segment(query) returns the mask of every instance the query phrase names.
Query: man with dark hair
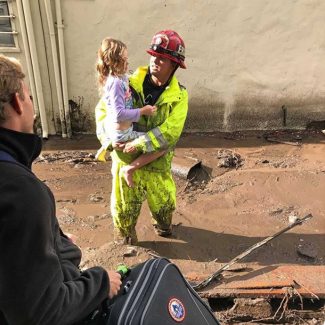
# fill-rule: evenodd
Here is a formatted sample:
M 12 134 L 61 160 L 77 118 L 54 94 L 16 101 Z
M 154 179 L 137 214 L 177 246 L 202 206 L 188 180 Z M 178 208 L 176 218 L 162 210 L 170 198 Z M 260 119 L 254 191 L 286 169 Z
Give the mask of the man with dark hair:
M 45 325 L 83 324 L 84 320 L 97 317 L 91 324 L 99 324 L 103 315 L 100 308 L 106 301 L 116 295 L 121 285 L 121 276 L 112 270 L 108 272 L 99 266 L 80 271 L 81 251 L 60 229 L 55 213 L 55 201 L 52 193 L 48 187 L 33 174 L 31 167 L 33 160 L 39 155 L 42 146 L 40 138 L 33 133 L 34 114 L 32 101 L 27 87 L 24 81 L 25 76 L 17 60 L 0 55 L 0 220 L 0 325 L 38 324 Z

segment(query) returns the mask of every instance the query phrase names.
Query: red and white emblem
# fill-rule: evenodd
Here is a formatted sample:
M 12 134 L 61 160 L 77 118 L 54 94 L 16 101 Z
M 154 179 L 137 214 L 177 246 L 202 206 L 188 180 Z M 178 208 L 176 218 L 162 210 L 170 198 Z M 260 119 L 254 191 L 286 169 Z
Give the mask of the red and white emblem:
M 177 322 L 182 322 L 185 318 L 186 313 L 185 308 L 183 304 L 179 299 L 175 298 L 171 298 L 169 301 L 168 306 L 168 310 L 171 317 Z

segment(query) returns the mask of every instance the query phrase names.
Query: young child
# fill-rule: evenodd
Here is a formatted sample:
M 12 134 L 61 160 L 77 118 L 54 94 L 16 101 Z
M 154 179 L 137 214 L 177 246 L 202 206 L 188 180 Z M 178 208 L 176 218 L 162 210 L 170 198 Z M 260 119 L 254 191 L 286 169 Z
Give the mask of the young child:
M 155 106 L 147 105 L 141 108 L 133 108 L 132 95 L 129 87 L 128 78 L 126 74 L 128 70 L 128 58 L 127 47 L 123 42 L 107 37 L 102 41 L 101 46 L 98 51 L 97 69 L 99 86 L 103 94 L 101 100 L 96 108 L 97 136 L 100 140 L 102 144 L 95 157 L 101 161 L 105 161 L 106 150 L 109 142 L 116 143 L 123 143 L 134 139 L 144 133 L 133 131 L 133 122 L 137 122 L 141 115 L 153 115 L 157 109 Z M 129 165 L 123 167 L 122 172 L 128 187 L 134 187 L 132 176 L 135 170 L 153 161 L 164 154 L 166 152 L 156 152 L 141 155 Z M 102 116 L 98 118 L 97 114 Z

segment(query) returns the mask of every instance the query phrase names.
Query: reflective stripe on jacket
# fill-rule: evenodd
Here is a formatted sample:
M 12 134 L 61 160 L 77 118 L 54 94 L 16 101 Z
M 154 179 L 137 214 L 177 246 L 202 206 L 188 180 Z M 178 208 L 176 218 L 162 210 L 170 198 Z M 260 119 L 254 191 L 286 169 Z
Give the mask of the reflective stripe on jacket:
M 118 151 L 112 151 L 112 158 L 128 164 L 142 153 L 146 153 L 168 149 L 166 154 L 149 164 L 143 167 L 143 169 L 151 170 L 164 171 L 170 170 L 174 147 L 179 139 L 185 123 L 188 109 L 188 95 L 187 91 L 184 87 L 180 86 L 175 76 L 173 76 L 169 84 L 156 102 L 157 112 L 152 116 L 141 116 L 138 122 L 133 124 L 136 131 L 146 132 L 146 134 L 132 141 L 139 153 L 131 155 Z M 139 67 L 130 78 L 130 85 L 136 93 L 134 97 L 134 107 L 142 107 L 144 102 L 143 87 L 143 83 L 149 67 Z M 96 116 L 98 121 L 101 116 Z

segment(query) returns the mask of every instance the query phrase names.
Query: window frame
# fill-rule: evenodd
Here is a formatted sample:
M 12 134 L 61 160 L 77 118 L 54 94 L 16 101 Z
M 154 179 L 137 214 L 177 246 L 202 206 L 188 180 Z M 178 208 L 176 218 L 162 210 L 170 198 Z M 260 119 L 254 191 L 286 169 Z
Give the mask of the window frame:
M 0 44 L 0 52 L 19 52 L 21 51 L 18 44 L 18 32 L 16 28 L 16 24 L 15 20 L 17 19 L 17 14 L 16 16 L 13 12 L 13 6 L 12 1 L 14 0 L 1 0 L 1 2 L 7 2 L 8 10 L 8 16 L 5 15 L 5 17 L 7 17 L 10 19 L 13 38 L 14 44 L 14 46 L 1 46 Z

